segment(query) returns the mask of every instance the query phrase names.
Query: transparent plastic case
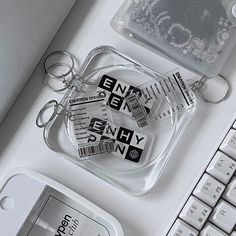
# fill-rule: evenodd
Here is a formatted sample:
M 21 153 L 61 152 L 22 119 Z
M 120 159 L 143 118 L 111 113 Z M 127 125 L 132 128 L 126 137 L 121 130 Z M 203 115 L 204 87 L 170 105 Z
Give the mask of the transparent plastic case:
M 44 130 L 44 138 L 48 146 L 53 150 L 60 153 L 74 163 L 91 172 L 97 176 L 127 192 L 137 195 L 143 194 L 153 187 L 171 156 L 194 113 L 197 105 L 196 97 L 183 80 L 179 72 L 173 72 L 165 76 L 137 62 L 111 47 L 107 46 L 101 46 L 91 51 L 85 61 L 80 72 L 75 78 L 60 103 Z
M 1 235 L 8 236 L 12 235 L 23 236 L 98 236 L 124 236 L 122 228 L 118 221 L 113 217 L 86 199 L 64 186 L 49 178 L 36 172 L 26 169 L 18 169 L 11 172 L 0 184 L 0 207 L 1 231 Z
M 219 73 L 236 42 L 236 32 L 235 28 L 236 22 L 236 1 L 234 0 L 141 0 L 125 0 L 122 6 L 111 22 L 112 27 L 118 32 L 124 36 L 147 47 L 156 49 L 183 66 L 202 74 L 210 76 Z

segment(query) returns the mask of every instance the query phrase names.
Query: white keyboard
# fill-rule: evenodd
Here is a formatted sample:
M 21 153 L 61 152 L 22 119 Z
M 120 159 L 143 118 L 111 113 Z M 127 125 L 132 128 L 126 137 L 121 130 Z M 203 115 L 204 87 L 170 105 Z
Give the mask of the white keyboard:
M 204 172 L 179 214 L 178 217 L 167 234 L 167 236 L 236 236 L 236 122 L 229 131 Z

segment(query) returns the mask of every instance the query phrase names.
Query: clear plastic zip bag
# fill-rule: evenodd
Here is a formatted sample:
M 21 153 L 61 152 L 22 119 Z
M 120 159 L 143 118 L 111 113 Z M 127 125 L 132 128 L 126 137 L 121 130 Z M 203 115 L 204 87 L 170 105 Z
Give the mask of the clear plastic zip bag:
M 101 46 L 91 51 L 85 61 L 79 74 L 75 75 L 71 81 L 63 98 L 60 103 L 54 102 L 54 111 L 48 122 L 44 123 L 44 139 L 50 149 L 59 153 L 64 157 L 108 182 L 126 191 L 136 195 L 143 194 L 152 188 L 156 182 L 170 158 L 181 137 L 194 114 L 197 103 L 195 95 L 190 88 L 184 81 L 179 72 L 175 71 L 165 76 L 141 64 L 109 46 Z M 45 106 L 39 114 L 37 121 L 40 115 L 46 108 Z

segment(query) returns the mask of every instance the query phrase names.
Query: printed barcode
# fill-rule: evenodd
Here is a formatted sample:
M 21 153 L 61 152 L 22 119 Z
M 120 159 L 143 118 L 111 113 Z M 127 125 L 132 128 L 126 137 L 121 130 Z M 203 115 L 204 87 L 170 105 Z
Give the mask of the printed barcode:
M 84 147 L 80 147 L 78 148 L 79 156 L 83 158 L 83 157 L 87 157 L 90 156 L 104 153 L 108 152 L 109 153 L 114 151 L 114 143 L 113 141 L 108 139 L 109 140 L 104 141 L 100 141 L 98 144 Z
M 127 97 L 126 98 L 127 104 L 131 111 L 139 127 L 143 128 L 144 127 L 148 125 L 147 118 L 147 114 L 144 107 L 140 104 L 137 98 L 136 94 L 132 94 Z

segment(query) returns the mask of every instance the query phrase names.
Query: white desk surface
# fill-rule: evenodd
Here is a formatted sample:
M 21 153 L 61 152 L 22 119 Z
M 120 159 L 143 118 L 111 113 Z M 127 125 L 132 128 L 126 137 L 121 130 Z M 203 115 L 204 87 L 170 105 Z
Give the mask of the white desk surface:
M 58 181 L 87 198 L 113 215 L 121 222 L 126 236 L 161 236 L 165 227 L 172 221 L 181 202 L 188 191 L 213 153 L 217 145 L 223 137 L 226 129 L 233 120 L 236 101 L 236 69 L 235 64 L 236 58 L 235 49 L 223 71 L 224 75 L 230 78 L 232 85 L 232 93 L 228 100 L 218 105 L 207 105 L 200 109 L 183 137 L 179 146 L 174 155 L 174 159 L 169 163 L 157 185 L 152 191 L 142 197 L 134 197 L 122 192 L 80 168 L 66 161 L 48 149 L 44 143 L 42 136 L 42 130 L 37 128 L 35 124 L 35 118 L 39 110 L 46 102 L 60 96 L 46 90 L 42 81 L 42 63 L 39 64 L 25 87 L 0 127 L 0 172 L 2 176 L 10 170 L 19 167 L 29 167 Z M 111 1 L 107 0 L 79 0 L 73 9 L 65 23 L 58 33 L 49 50 L 64 49 L 74 53 L 80 66 L 88 53 L 94 47 L 105 44 L 111 45 L 133 57 L 163 72 L 168 71 L 177 66 L 123 38 L 111 29 L 109 22 L 121 4 L 122 0 Z

